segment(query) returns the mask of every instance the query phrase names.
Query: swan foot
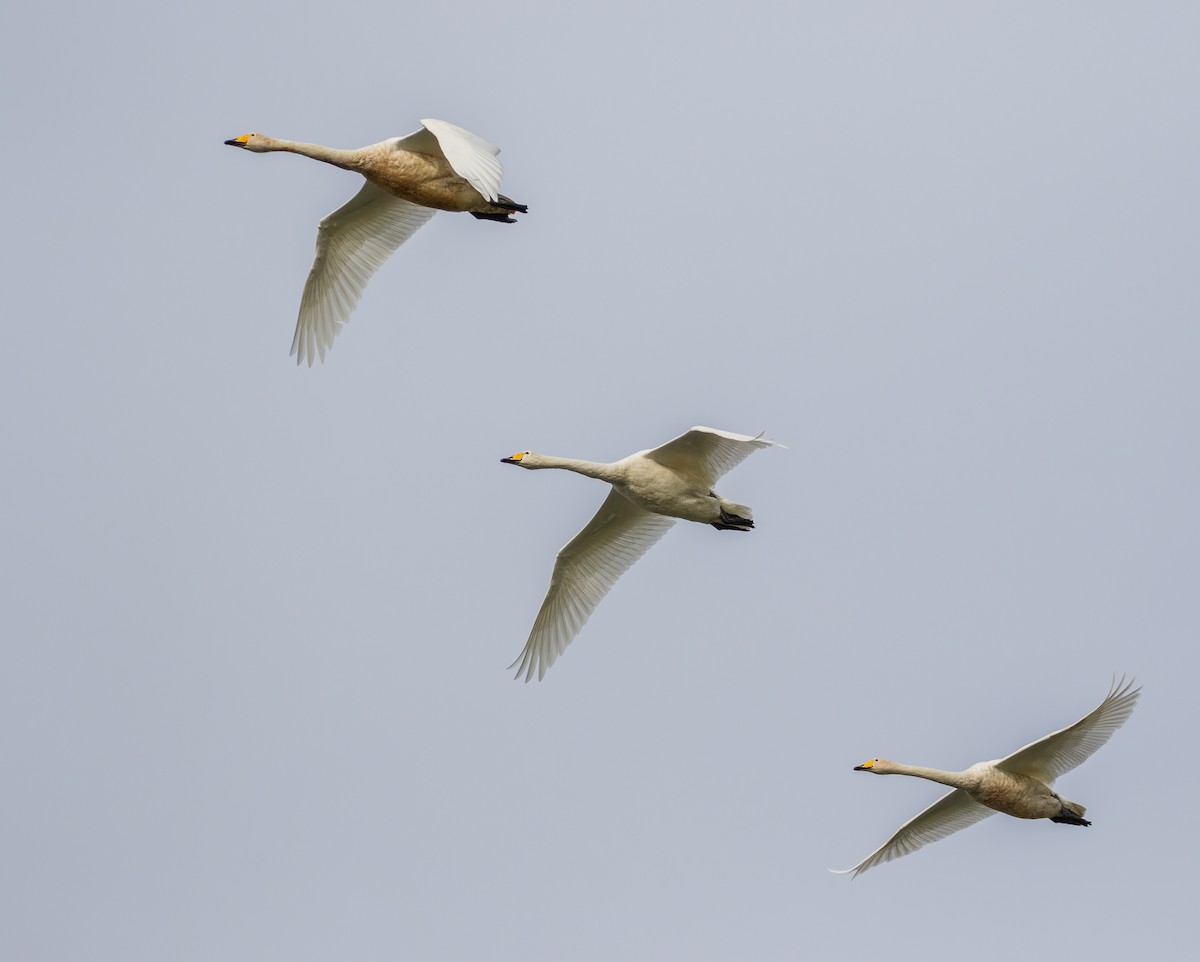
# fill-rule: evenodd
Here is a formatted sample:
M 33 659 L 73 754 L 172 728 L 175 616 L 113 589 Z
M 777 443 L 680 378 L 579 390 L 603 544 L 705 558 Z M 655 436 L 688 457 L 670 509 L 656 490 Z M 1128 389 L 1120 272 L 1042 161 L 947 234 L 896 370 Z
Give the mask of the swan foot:
M 529 212 L 527 205 L 520 204 L 503 195 L 498 195 L 498 199 L 490 203 L 492 207 L 497 208 L 501 211 L 515 212 L 524 214 Z M 496 211 L 482 212 L 470 211 L 473 217 L 507 223 L 516 223 L 515 219 L 507 214 Z
M 529 212 L 527 205 L 517 203 L 504 195 L 498 195 L 498 200 L 494 202 L 494 206 L 507 210 L 525 214 Z
M 1051 793 L 1060 806 L 1059 814 L 1051 817 L 1051 821 L 1059 823 L 1086 826 L 1090 826 L 1091 822 L 1083 818 L 1085 807 L 1064 799 L 1056 793 Z
M 1057 823 L 1085 826 L 1091 826 L 1091 821 L 1085 819 L 1079 814 L 1064 806 L 1058 815 L 1051 817 L 1051 821 Z
M 750 519 L 741 517 L 721 509 L 720 514 L 720 521 L 710 523 L 715 528 L 719 530 L 731 530 L 748 531 L 754 528 L 754 522 Z

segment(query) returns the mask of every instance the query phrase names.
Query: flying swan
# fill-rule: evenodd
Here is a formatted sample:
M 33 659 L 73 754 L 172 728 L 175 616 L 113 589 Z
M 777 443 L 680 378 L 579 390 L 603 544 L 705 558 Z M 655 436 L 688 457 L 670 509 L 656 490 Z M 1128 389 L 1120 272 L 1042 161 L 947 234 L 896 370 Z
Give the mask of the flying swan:
M 1048 735 L 999 760 L 978 763 L 959 773 L 906 765 L 879 758 L 869 760 L 853 770 L 876 773 L 913 775 L 951 786 L 955 789 L 903 825 L 887 842 L 853 868 L 834 872 L 860 874 L 875 866 L 909 854 L 924 846 L 985 819 L 996 811 L 1027 819 L 1049 818 L 1053 822 L 1089 827 L 1091 822 L 1083 818 L 1085 807 L 1053 792 L 1055 779 L 1078 766 L 1102 746 L 1131 715 L 1141 690 L 1122 676 L 1099 706 L 1072 725 Z
M 779 445 L 770 440 L 698 426 L 654 449 L 642 451 L 610 464 L 556 457 L 525 451 L 500 460 L 529 469 L 562 468 L 607 482 L 613 487 L 595 516 L 557 555 L 549 587 L 521 656 L 511 666 L 529 682 L 536 671 L 539 680 L 575 637 L 597 605 L 625 571 L 665 534 L 677 518 L 711 525 L 720 530 L 747 531 L 754 527 L 749 508 L 724 499 L 712 489 L 717 480 L 757 449 Z
M 502 172 L 498 148 L 481 138 L 444 120 L 424 119 L 420 131 L 353 150 L 341 150 L 313 144 L 276 139 L 257 133 L 247 133 L 223 143 L 257 153 L 285 150 L 362 174 L 367 182 L 353 198 L 319 222 L 315 258 L 303 292 L 291 354 L 311 366 L 317 354 L 322 360 L 359 300 L 371 275 L 438 210 L 468 212 L 478 219 L 515 223 L 514 212 L 526 213 L 528 208 L 498 193 Z

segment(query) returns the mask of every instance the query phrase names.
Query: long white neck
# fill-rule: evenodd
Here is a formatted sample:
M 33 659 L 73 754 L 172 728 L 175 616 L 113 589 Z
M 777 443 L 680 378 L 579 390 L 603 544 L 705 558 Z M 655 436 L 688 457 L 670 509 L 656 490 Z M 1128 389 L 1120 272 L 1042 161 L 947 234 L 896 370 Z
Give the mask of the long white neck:
M 346 169 L 358 170 L 360 166 L 360 152 L 356 150 L 343 150 L 316 144 L 271 138 L 265 138 L 263 146 L 272 151 L 282 151 L 291 152 Z
M 956 788 L 965 789 L 974 787 L 977 780 L 966 772 L 954 772 L 918 766 L 914 766 L 893 762 L 888 762 L 885 769 L 877 764 L 876 770 L 883 774 L 900 774 L 920 777 Z
M 614 466 L 610 464 L 538 454 L 535 458 L 527 455 L 526 466 L 534 469 L 551 468 L 566 469 L 590 477 L 606 481 L 610 483 L 619 480 L 618 472 L 614 471 Z

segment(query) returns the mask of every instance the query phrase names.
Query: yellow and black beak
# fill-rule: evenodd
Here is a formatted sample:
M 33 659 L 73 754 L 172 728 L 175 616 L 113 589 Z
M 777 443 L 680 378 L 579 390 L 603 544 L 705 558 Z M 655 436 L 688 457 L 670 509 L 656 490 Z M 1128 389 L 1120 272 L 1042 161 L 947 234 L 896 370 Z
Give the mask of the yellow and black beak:
M 225 140 L 223 144 L 245 148 L 249 135 L 243 135 L 237 138 Z
M 516 464 L 520 464 L 520 456 L 510 457 L 501 459 L 501 463 Z

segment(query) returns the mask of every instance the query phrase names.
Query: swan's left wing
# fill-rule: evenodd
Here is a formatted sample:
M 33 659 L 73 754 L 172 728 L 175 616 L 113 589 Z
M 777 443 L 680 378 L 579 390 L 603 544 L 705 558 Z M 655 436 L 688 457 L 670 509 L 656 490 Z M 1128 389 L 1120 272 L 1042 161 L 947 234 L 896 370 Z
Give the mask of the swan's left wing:
M 1027 745 L 994 764 L 1003 770 L 1030 775 L 1050 786 L 1060 776 L 1078 766 L 1106 742 L 1129 717 L 1133 711 L 1141 689 L 1133 687 L 1136 679 L 1125 680 L 1123 675 L 1119 681 L 1115 679 L 1109 693 L 1099 706 L 1074 724 Z
M 486 199 L 493 202 L 497 200 L 502 174 L 502 166 L 497 159 L 500 149 L 494 145 L 462 128 L 445 121 L 433 119 L 422 119 L 421 124 L 434 136 L 447 161 L 457 174 L 467 181 Z
M 648 551 L 673 525 L 674 519 L 646 511 L 624 498 L 614 488 L 588 524 L 558 553 L 549 588 L 520 657 L 511 666 L 529 682 L 536 671 L 539 680 L 578 633 L 594 609 L 623 573 Z
M 435 211 L 397 198 L 367 182 L 351 200 L 322 220 L 318 229 L 315 258 L 304 288 L 291 354 L 296 355 L 298 365 L 306 361 L 310 367 L 318 354 L 322 360 L 342 327 L 348 320 L 372 275 L 409 237 L 432 217 Z
M 851 869 L 843 870 L 830 870 L 837 874 L 853 873 L 853 878 L 875 866 L 912 853 L 927 844 L 939 840 L 968 827 L 994 814 L 994 810 L 977 802 L 961 789 L 954 789 L 906 823 L 882 846 Z
M 764 438 L 762 434 L 752 437 L 696 425 L 685 433 L 652 450 L 645 452 L 645 456 L 681 474 L 697 478 L 706 485 L 711 485 L 757 449 L 773 446 L 784 446 Z

